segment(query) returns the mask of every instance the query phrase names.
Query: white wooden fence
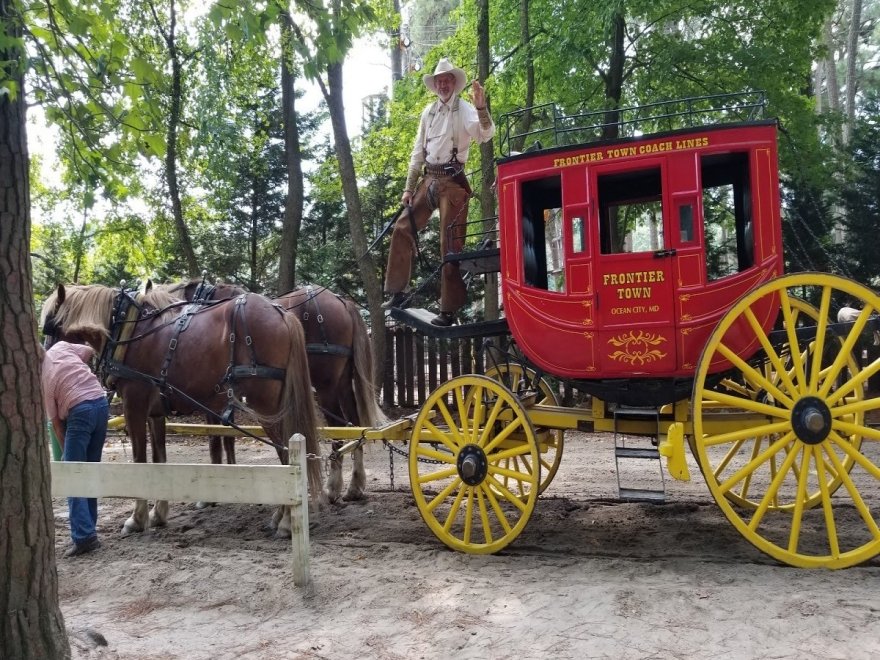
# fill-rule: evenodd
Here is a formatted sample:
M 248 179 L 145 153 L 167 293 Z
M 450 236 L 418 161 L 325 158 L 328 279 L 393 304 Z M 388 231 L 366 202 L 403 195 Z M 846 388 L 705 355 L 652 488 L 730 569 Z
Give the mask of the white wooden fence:
M 310 581 L 308 506 L 305 437 L 296 433 L 289 441 L 289 465 L 163 464 L 127 463 L 51 462 L 52 497 L 123 498 L 195 502 L 200 501 L 282 505 L 291 506 L 292 548 L 292 566 L 295 586 L 308 586 Z

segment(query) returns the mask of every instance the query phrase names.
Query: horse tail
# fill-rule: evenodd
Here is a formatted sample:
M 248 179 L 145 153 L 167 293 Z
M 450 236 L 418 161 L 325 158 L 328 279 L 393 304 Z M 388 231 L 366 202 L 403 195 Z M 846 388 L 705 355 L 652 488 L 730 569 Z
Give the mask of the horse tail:
M 378 405 L 374 381 L 374 364 L 368 329 L 355 304 L 349 300 L 345 300 L 345 305 L 351 317 L 353 327 L 352 350 L 352 382 L 360 425 L 374 427 L 386 424 L 389 420 Z
M 295 433 L 302 433 L 306 439 L 307 465 L 308 482 L 312 500 L 320 507 L 327 500 L 323 488 L 323 474 L 318 434 L 318 419 L 309 370 L 303 329 L 298 319 L 293 314 L 283 313 L 282 315 L 289 331 L 291 344 L 286 368 L 282 405 L 286 411 L 281 420 L 282 439 L 285 443 Z

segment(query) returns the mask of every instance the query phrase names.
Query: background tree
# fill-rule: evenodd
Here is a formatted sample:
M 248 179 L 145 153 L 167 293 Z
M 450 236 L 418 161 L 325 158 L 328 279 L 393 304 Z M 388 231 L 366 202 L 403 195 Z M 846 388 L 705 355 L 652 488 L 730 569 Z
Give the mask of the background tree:
M 0 460 L 0 555 L 5 559 L 0 579 L 0 656 L 7 658 L 70 658 L 70 648 L 58 602 L 54 541 L 54 521 L 51 502 L 45 414 L 40 386 L 41 353 L 36 339 L 29 254 L 30 224 L 29 169 L 26 129 L 24 75 L 25 55 L 19 2 L 0 0 L 0 338 Z

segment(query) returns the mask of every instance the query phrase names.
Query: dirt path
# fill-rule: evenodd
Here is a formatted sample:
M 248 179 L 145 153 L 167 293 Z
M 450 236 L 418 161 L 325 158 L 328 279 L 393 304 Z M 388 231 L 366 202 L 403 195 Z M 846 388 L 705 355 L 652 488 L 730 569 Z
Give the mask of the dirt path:
M 254 658 L 710 658 L 875 658 L 880 656 L 880 561 L 838 572 L 790 569 L 761 554 L 735 531 L 715 505 L 695 465 L 691 484 L 668 483 L 666 505 L 616 503 L 616 478 L 610 437 L 568 434 L 561 468 L 522 535 L 506 551 L 494 556 L 465 555 L 447 550 L 424 524 L 409 492 L 404 460 L 394 461 L 395 490 L 391 490 L 387 450 L 377 444 L 367 448 L 369 500 L 334 509 L 320 518 L 311 533 L 313 594 L 294 588 L 288 564 L 290 543 L 272 539 L 265 527 L 271 514 L 268 507 L 226 504 L 198 511 L 192 504 L 173 504 L 168 527 L 124 539 L 117 533 L 131 509 L 129 501 L 103 500 L 100 509 L 101 551 L 58 563 L 61 603 L 77 658 L 162 659 Z M 176 442 L 172 452 L 174 462 L 208 459 L 201 441 Z M 239 462 L 273 461 L 271 453 L 258 444 L 240 443 Z M 56 499 L 56 544 L 60 553 L 68 538 L 65 502 Z M 117 440 L 107 447 L 107 460 L 127 460 Z M 877 492 L 870 494 L 874 512 L 880 503 Z M 99 634 L 107 646 L 93 642 Z

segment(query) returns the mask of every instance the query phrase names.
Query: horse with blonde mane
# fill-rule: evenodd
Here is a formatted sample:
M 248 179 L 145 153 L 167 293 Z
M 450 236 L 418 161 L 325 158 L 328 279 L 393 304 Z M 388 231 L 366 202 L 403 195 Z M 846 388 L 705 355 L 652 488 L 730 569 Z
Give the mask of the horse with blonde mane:
M 209 412 L 222 417 L 237 407 L 253 413 L 275 447 L 282 463 L 288 463 L 287 440 L 296 432 L 304 434 L 310 458 L 307 471 L 312 502 L 320 509 L 326 504 L 317 431 L 317 421 L 302 328 L 297 319 L 258 294 L 245 294 L 210 305 L 195 305 L 157 289 L 137 296 L 101 285 L 61 286 L 45 301 L 40 323 L 48 340 L 87 341 L 99 351 L 99 370 L 108 385 L 121 396 L 135 462 L 146 463 L 146 429 L 148 416 L 161 417 L 169 411 L 181 413 Z M 157 502 L 148 516 L 146 501 L 138 500 L 132 515 L 124 524 L 123 535 L 143 531 L 148 526 L 167 524 L 168 502 Z M 289 508 L 275 518 L 278 536 L 290 536 Z M 165 462 L 164 447 L 159 453 L 154 445 L 153 462 Z

